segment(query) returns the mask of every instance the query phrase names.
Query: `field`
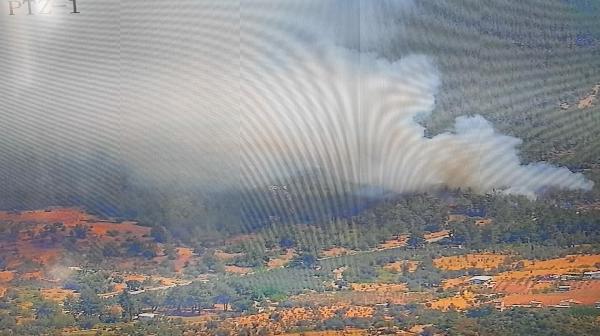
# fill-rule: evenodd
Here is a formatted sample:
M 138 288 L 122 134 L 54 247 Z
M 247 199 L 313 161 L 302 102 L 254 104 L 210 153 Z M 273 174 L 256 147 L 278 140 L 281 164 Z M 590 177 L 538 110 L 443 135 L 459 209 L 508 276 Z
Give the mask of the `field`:
M 558 275 L 574 272 L 580 272 L 580 273 L 597 269 L 600 264 L 600 255 L 576 255 L 574 256 L 569 256 L 542 261 L 526 260 L 522 261 L 521 269 L 501 273 L 494 278 L 497 280 L 512 280 L 532 278 L 537 276 Z
M 328 258 L 341 256 L 355 253 L 355 251 L 342 247 L 332 247 L 332 248 L 325 250 L 320 253 L 322 253 L 324 257 L 330 257 Z
M 406 260 L 399 260 L 401 261 L 396 261 L 385 266 L 384 265 L 384 269 L 389 270 L 393 272 L 399 273 L 402 272 L 403 268 L 406 267 L 407 271 L 410 272 L 414 272 L 416 271 L 419 264 L 420 263 L 416 261 Z
M 98 236 L 105 236 L 109 234 L 121 235 L 126 234 L 132 234 L 136 236 L 144 236 L 150 234 L 150 228 L 148 227 L 140 226 L 133 222 L 111 223 L 113 222 L 89 222 L 85 225 L 90 228 L 90 232 Z
M 389 249 L 401 247 L 406 246 L 408 239 L 408 235 L 400 235 L 398 236 L 393 238 L 389 240 L 387 240 L 379 245 L 379 249 Z
M 279 268 L 284 266 L 290 262 L 296 255 L 296 253 L 294 249 L 287 249 L 284 254 L 280 254 L 277 258 L 270 259 L 267 263 L 267 268 L 270 269 Z
M 179 247 L 176 249 L 177 253 L 177 257 L 173 264 L 175 272 L 179 273 L 182 272 L 183 268 L 187 265 L 194 256 L 193 251 L 193 249 L 185 247 Z
M 600 283 L 599 279 L 594 281 L 578 281 L 568 282 L 567 284 L 571 286 L 571 290 L 564 292 L 543 293 L 533 294 L 525 294 L 521 293 L 508 295 L 502 299 L 505 306 L 516 305 L 525 305 L 530 304 L 531 301 L 539 301 L 543 306 L 557 305 L 562 302 L 569 301 L 576 304 L 593 305 L 597 302 L 600 302 Z
M 458 287 L 466 283 L 467 279 L 467 277 L 459 277 L 461 278 L 456 278 L 444 280 L 442 283 L 442 288 L 445 289 L 449 289 L 453 288 Z
M 350 283 L 350 287 L 353 291 L 368 292 L 404 292 L 408 290 L 405 284 L 395 284 L 373 283 Z
M 454 270 L 452 271 L 474 268 L 489 270 L 495 269 L 504 263 L 506 259 L 506 255 L 490 254 L 465 254 L 467 255 L 451 256 L 438 258 L 434 260 L 434 265 L 439 268 L 445 270 Z
M 47 289 L 41 289 L 41 294 L 43 298 L 49 300 L 54 301 L 59 303 L 64 301 L 66 298 L 78 296 L 79 294 L 72 290 L 56 288 L 49 288 Z
M 527 294 L 531 293 L 544 291 L 549 290 L 554 287 L 554 284 L 550 282 L 537 282 L 533 280 L 527 279 L 518 279 L 520 280 L 499 281 L 494 285 L 493 290 L 496 292 L 506 294 Z
M 256 329 L 261 327 L 266 328 L 273 334 L 281 334 L 283 330 L 292 327 L 301 321 L 310 321 L 325 320 L 333 317 L 337 314 L 341 314 L 345 317 L 350 318 L 365 318 L 372 317 L 374 312 L 374 307 L 366 306 L 342 305 L 322 306 L 310 308 L 306 307 L 297 307 L 279 310 L 274 313 L 260 313 L 249 315 L 241 316 L 225 320 L 225 323 L 234 327 L 235 329 L 246 328 Z M 343 332 L 340 334 L 334 331 L 314 332 L 310 335 L 354 335 L 354 332 L 362 332 L 359 330 L 348 330 L 349 334 Z M 290 336 L 295 334 L 286 334 Z M 360 333 L 356 335 L 364 335 Z
M 239 274 L 241 275 L 250 273 L 254 270 L 252 268 L 248 267 L 243 267 L 232 265 L 225 265 L 224 267 L 226 272 L 234 274 Z
M 92 218 L 92 216 L 87 214 L 79 209 L 75 208 L 56 208 L 52 209 L 17 212 L 12 212 L 0 211 L 0 221 L 24 222 L 43 223 L 63 223 L 65 226 L 70 227 L 77 225 L 76 224 L 84 222 Z
M 350 328 L 345 328 L 347 329 L 336 331 L 313 331 L 293 333 L 286 333 L 281 336 L 301 336 L 299 335 L 306 336 L 366 336 L 370 333 L 366 330 Z
M 7 241 L 0 243 L 0 253 L 6 257 L 7 268 L 14 269 L 20 265 L 26 260 L 30 260 L 45 265 L 53 264 L 62 254 L 62 246 L 60 242 L 66 237 L 71 234 L 73 229 L 80 227 L 87 230 L 88 234 L 97 239 L 109 241 L 126 234 L 138 237 L 146 237 L 150 232 L 150 228 L 138 225 L 134 222 L 128 222 L 118 223 L 99 219 L 77 208 L 52 208 L 44 210 L 13 212 L 0 211 L 0 222 L 4 222 L 21 227 L 16 241 Z M 79 244 L 96 245 L 98 241 L 90 238 L 81 240 Z
M 231 253 L 225 252 L 221 250 L 215 250 L 214 254 L 215 258 L 216 258 L 221 261 L 229 261 L 234 259 L 238 257 L 240 257 L 244 255 L 244 253 Z
M 424 235 L 424 238 L 426 242 L 431 243 L 439 241 L 450 236 L 450 231 L 448 230 L 443 230 L 439 231 L 430 233 Z
M 451 297 L 435 300 L 430 303 L 431 308 L 446 311 L 452 308 L 462 310 L 469 308 L 475 304 L 475 300 L 474 293 L 467 291 L 460 292 L 461 293 Z
M 409 292 L 399 286 L 396 290 L 392 290 L 393 287 L 388 287 L 387 290 L 368 290 L 331 292 L 319 293 L 309 293 L 296 295 L 289 298 L 290 301 L 300 305 L 314 305 L 335 306 L 340 305 L 347 306 L 352 305 L 361 306 L 365 306 L 389 303 L 398 304 L 421 303 L 432 298 L 431 293 L 419 292 Z

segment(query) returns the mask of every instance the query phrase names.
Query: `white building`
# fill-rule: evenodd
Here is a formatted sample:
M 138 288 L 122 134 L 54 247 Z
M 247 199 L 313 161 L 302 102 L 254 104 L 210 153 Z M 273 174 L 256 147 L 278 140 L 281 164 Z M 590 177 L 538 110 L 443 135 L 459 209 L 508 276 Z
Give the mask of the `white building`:
M 589 279 L 600 279 L 600 270 L 598 270 L 596 271 L 585 272 L 584 274 L 584 278 Z
M 138 319 L 142 321 L 144 321 L 153 320 L 157 315 L 158 314 L 150 313 L 141 313 L 138 315 Z
M 489 284 L 492 280 L 493 278 L 490 276 L 478 275 L 480 276 L 474 276 L 469 279 L 468 280 L 470 284 L 476 285 L 480 285 Z

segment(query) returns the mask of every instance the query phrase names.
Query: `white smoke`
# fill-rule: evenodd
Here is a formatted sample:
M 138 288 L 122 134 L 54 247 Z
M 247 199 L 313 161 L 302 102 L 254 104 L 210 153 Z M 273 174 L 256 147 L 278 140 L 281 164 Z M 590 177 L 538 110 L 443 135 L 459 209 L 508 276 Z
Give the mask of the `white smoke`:
M 416 10 L 411 1 L 282 1 L 262 0 L 241 7 L 241 18 L 231 13 L 239 7 L 223 5 L 222 10 L 196 14 L 205 20 L 197 33 L 189 38 L 179 34 L 180 43 L 213 47 L 216 51 L 197 52 L 194 59 L 185 58 L 189 50 L 165 54 L 165 59 L 155 63 L 150 62 L 130 80 L 132 89 L 123 95 L 122 101 L 132 121 L 126 136 L 131 149 L 128 159 L 137 171 L 165 180 L 166 176 L 187 177 L 231 185 L 264 186 L 279 178 L 318 167 L 327 174 L 327 182 L 335 185 L 347 181 L 400 192 L 422 190 L 441 185 L 472 188 L 480 192 L 496 190 L 531 196 L 544 187 L 556 187 L 568 189 L 590 189 L 593 184 L 582 175 L 543 163 L 521 165 L 517 151 L 520 139 L 497 133 L 489 122 L 479 115 L 457 118 L 454 131 L 427 138 L 417 118 L 432 113 L 441 76 L 431 58 L 425 55 L 413 55 L 391 61 L 381 56 L 403 32 L 403 20 Z M 181 83 L 194 82 L 190 93 L 182 91 Z M 223 28 L 237 21 L 240 25 L 240 30 Z M 121 50 L 125 56 L 129 50 L 125 44 Z M 151 92 L 162 92 L 156 98 Z M 143 78 L 149 72 L 153 77 Z
M 339 48 L 328 48 L 313 55 L 307 55 L 292 67 L 285 67 L 247 80 L 243 86 L 244 136 L 243 171 L 259 185 L 265 177 L 283 175 L 316 167 L 330 173 L 332 180 L 345 180 L 400 192 L 422 190 L 441 185 L 456 187 L 468 187 L 481 192 L 496 190 L 531 196 L 544 187 L 555 187 L 569 189 L 590 189 L 593 184 L 582 175 L 543 163 L 521 165 L 516 148 L 522 140 L 497 133 L 489 122 L 479 115 L 457 118 L 453 132 L 440 134 L 430 139 L 424 136 L 424 128 L 416 122 L 417 117 L 431 113 L 439 83 L 439 76 L 431 60 L 424 56 L 415 55 L 392 62 L 380 59 L 374 54 L 359 53 Z

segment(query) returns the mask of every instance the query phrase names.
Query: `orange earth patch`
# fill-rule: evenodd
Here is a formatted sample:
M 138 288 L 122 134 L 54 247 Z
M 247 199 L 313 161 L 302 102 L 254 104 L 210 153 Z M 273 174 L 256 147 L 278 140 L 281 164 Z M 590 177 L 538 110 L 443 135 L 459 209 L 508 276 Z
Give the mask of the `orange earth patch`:
M 345 316 L 349 318 L 365 318 L 372 317 L 375 310 L 373 307 L 369 306 L 352 306 L 346 311 Z
M 177 250 L 177 258 L 178 259 L 174 260 L 173 266 L 174 265 L 175 272 L 181 272 L 188 262 L 192 259 L 193 255 L 193 249 L 191 248 L 183 247 L 179 247 L 175 250 Z
M 443 280 L 442 283 L 442 288 L 445 289 L 449 289 L 453 288 L 458 287 L 466 283 L 468 278 L 466 277 L 458 277 L 460 278 L 455 278 Z
M 73 290 L 58 288 L 45 288 L 41 289 L 41 294 L 44 299 L 53 301 L 58 302 L 63 302 L 66 298 L 78 296 L 80 294 Z
M 462 270 L 472 268 L 477 268 L 487 270 L 495 269 L 504 263 L 506 259 L 506 255 L 490 254 L 468 254 L 464 255 L 440 257 L 434 260 L 434 265 L 440 269 L 449 270 Z
M 0 272 L 0 283 L 4 283 L 12 281 L 14 278 L 14 272 L 12 271 L 4 271 Z
M 355 291 L 365 292 L 369 292 L 373 291 L 378 292 L 404 292 L 408 290 L 407 285 L 402 283 L 396 284 L 372 283 L 350 283 L 350 288 Z
M 215 250 L 214 254 L 215 258 L 216 258 L 221 261 L 229 261 L 235 258 L 240 257 L 244 255 L 245 254 L 241 252 L 239 253 L 228 253 L 221 250 Z
M 397 261 L 387 264 L 389 265 L 384 266 L 384 269 L 394 272 L 398 273 L 402 272 L 402 271 L 405 267 L 409 273 L 410 271 L 411 273 L 416 271 L 419 264 L 419 262 L 417 261 L 405 260 L 400 260 L 402 261 Z
M 567 301 L 571 300 L 584 305 L 594 305 L 595 303 L 600 301 L 600 281 L 596 280 L 591 281 L 584 281 L 570 282 L 571 290 L 564 292 L 543 293 L 535 294 L 511 294 L 501 299 L 505 306 L 516 305 L 524 305 L 529 304 L 533 301 L 539 301 L 543 306 L 557 305 L 561 303 L 561 301 Z
M 66 226 L 74 226 L 79 223 L 86 221 L 92 217 L 80 209 L 74 208 L 54 208 L 52 209 L 17 212 L 12 212 L 0 211 L 0 221 L 26 222 L 43 223 L 51 224 L 52 223 L 62 223 Z
M 137 236 L 149 235 L 151 228 L 138 225 L 134 222 L 124 222 L 120 223 L 104 222 L 93 222 L 86 225 L 89 226 L 91 232 L 99 236 L 105 236 L 109 231 L 113 231 L 122 234 L 133 234 Z
M 41 271 L 32 271 L 34 272 L 30 272 L 22 273 L 20 277 L 23 280 L 41 280 L 43 277 L 43 275 Z
M 322 251 L 323 256 L 327 258 L 336 257 L 351 254 L 355 252 L 345 247 L 332 247 L 332 248 Z
M 600 255 L 571 255 L 564 257 L 541 261 L 531 260 L 525 260 L 521 261 L 522 265 L 522 269 L 519 270 L 503 272 L 494 277 L 497 281 L 504 280 L 511 280 L 529 278 L 548 275 L 560 275 L 573 272 L 578 272 L 580 273 L 591 270 L 595 270 L 600 263 Z
M 141 274 L 128 274 L 123 276 L 124 282 L 131 281 L 137 281 L 142 282 L 149 278 L 149 276 Z
M 289 249 L 285 251 L 285 254 L 280 255 L 278 258 L 270 259 L 267 263 L 268 270 L 269 269 L 279 268 L 284 266 L 290 262 L 296 255 L 295 250 L 293 249 Z
M 550 282 L 536 282 L 532 280 L 526 279 L 519 279 L 521 280 L 504 281 L 500 281 L 494 284 L 493 289 L 495 292 L 507 294 L 526 294 L 543 291 L 544 290 L 550 290 L 554 285 Z
M 281 335 L 283 336 L 297 336 L 301 335 L 306 336 L 366 336 L 370 334 L 367 330 L 351 328 L 347 328 L 343 330 L 333 331 L 309 331 L 294 333 L 287 333 Z
M 409 236 L 407 235 L 400 235 L 392 239 L 388 240 L 384 242 L 379 245 L 379 249 L 388 249 L 406 246 Z
M 227 265 L 223 268 L 225 268 L 225 272 L 236 274 L 247 274 L 251 272 L 252 272 L 252 268 L 248 267 L 243 267 L 232 265 Z
M 424 234 L 424 238 L 426 242 L 431 243 L 439 241 L 445 238 L 450 237 L 450 230 L 440 230 L 442 231 L 433 232 L 426 234 Z
M 452 308 L 459 310 L 463 310 L 469 308 L 475 304 L 475 298 L 474 293 L 469 291 L 465 291 L 461 293 L 452 297 L 444 298 L 432 301 L 431 304 L 431 308 L 446 311 Z

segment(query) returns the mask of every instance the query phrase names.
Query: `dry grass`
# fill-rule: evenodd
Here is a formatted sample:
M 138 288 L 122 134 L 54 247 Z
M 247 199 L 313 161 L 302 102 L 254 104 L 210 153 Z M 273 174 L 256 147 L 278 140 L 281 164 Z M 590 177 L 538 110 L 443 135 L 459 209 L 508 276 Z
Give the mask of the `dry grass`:
M 465 221 L 467 217 L 465 215 L 457 214 L 449 214 L 448 217 L 447 222 L 463 222 Z
M 223 268 L 225 268 L 225 272 L 236 274 L 247 274 L 251 272 L 252 272 L 252 268 L 248 267 L 243 267 L 232 265 L 227 265 Z
M 75 226 L 80 225 L 89 229 L 89 233 L 86 239 L 78 240 L 77 244 L 81 246 L 89 246 L 105 239 L 111 240 L 115 239 L 108 232 L 115 232 L 119 235 L 128 234 L 139 236 L 149 235 L 150 228 L 137 225 L 135 222 L 129 222 L 117 223 L 99 219 L 77 208 L 50 208 L 52 209 L 18 212 L 6 212 L 0 211 L 0 221 L 9 221 L 24 225 L 16 242 L 3 242 L 0 246 L 0 255 L 4 255 L 8 270 L 16 270 L 24 261 L 32 261 L 47 266 L 53 266 L 63 257 L 63 249 L 59 237 L 54 243 L 48 238 L 37 236 L 47 229 L 47 225 L 62 224 L 57 231 L 50 234 L 66 237 Z
M 477 268 L 487 270 L 495 269 L 504 263 L 506 259 L 506 255 L 488 254 L 468 254 L 465 255 L 441 257 L 434 260 L 434 265 L 439 268 L 445 270 L 462 270 L 472 268 Z
M 489 218 L 482 218 L 484 219 L 479 219 L 475 221 L 475 225 L 481 227 L 489 225 L 493 223 L 493 220 Z
M 372 317 L 375 310 L 372 306 L 352 306 L 347 311 L 346 310 L 345 317 L 350 318 L 367 318 Z
M 439 241 L 450 236 L 450 230 L 442 230 L 440 231 L 434 232 L 426 234 L 424 236 L 425 241 L 430 243 Z
M 136 236 L 140 236 L 149 235 L 151 228 L 138 225 L 134 222 L 113 223 L 109 222 L 95 222 L 86 224 L 90 227 L 90 232 L 98 236 L 106 236 L 109 230 L 117 233 L 121 235 L 126 234 L 132 234 Z
M 244 253 L 228 253 L 221 250 L 215 250 L 214 255 L 218 260 L 223 261 L 223 262 L 232 260 L 237 257 L 240 257 L 244 255 Z
M 56 208 L 48 211 L 44 210 L 24 211 L 23 212 L 11 213 L 3 211 L 0 211 L 0 221 L 26 222 L 43 223 L 49 224 L 56 223 L 63 223 L 65 226 L 70 227 L 74 226 L 91 218 L 92 217 L 79 209 L 75 208 Z
M 74 297 L 79 295 L 79 294 L 72 290 L 59 288 L 43 288 L 45 289 L 41 289 L 41 294 L 44 299 L 53 301 L 58 302 L 62 302 L 67 298 L 71 296 Z
M 408 235 L 400 235 L 396 237 L 395 237 L 380 244 L 378 248 L 381 249 L 388 249 L 406 246 L 408 239 Z
M 468 277 L 462 277 L 458 278 L 455 278 L 451 279 L 443 280 L 442 284 L 442 288 L 445 289 L 449 289 L 458 287 L 464 285 L 467 281 Z
M 183 247 L 179 247 L 175 250 L 177 250 L 177 257 L 174 261 L 173 263 L 175 271 L 179 273 L 182 272 L 187 263 L 193 258 L 193 249 L 191 248 Z
M 594 103 L 596 100 L 596 96 L 594 95 L 589 95 L 585 97 L 578 102 L 578 108 L 580 109 L 584 109 L 588 108 L 593 107 Z
M 350 283 L 350 288 L 355 291 L 364 292 L 406 292 L 408 289 L 406 284 L 395 284 L 373 283 Z
M 128 274 L 124 276 L 123 275 L 124 282 L 131 281 L 137 281 L 142 282 L 146 280 L 149 276 L 141 274 Z
M 341 310 L 345 310 L 344 315 L 349 318 L 372 317 L 375 308 L 366 306 L 331 305 L 333 306 L 322 306 L 313 308 L 303 307 L 296 307 L 287 309 L 279 310 L 275 313 L 278 317 L 277 320 L 271 319 L 271 313 L 266 312 L 226 319 L 224 325 L 228 325 L 231 330 L 238 330 L 242 328 L 248 328 L 255 329 L 263 327 L 269 330 L 269 334 L 298 335 L 297 333 L 283 333 L 283 331 L 296 325 L 300 321 L 322 321 L 331 318 Z M 364 330 L 348 328 L 342 331 L 333 331 L 303 332 L 302 335 L 367 335 Z
M 579 281 L 569 283 L 571 286 L 571 290 L 566 292 L 541 293 L 537 294 L 522 294 L 522 293 L 506 295 L 502 300 L 506 306 L 515 305 L 528 304 L 532 301 L 539 301 L 545 306 L 558 304 L 562 301 L 569 300 L 574 300 L 585 305 L 592 305 L 596 302 L 600 301 L 600 281 Z
M 519 279 L 521 280 L 501 281 L 497 282 L 494 286 L 493 289 L 495 292 L 507 294 L 529 294 L 535 292 L 539 292 L 544 290 L 548 290 L 555 285 L 551 282 L 537 282 L 532 280 L 526 279 Z
M 402 272 L 403 268 L 405 268 L 411 273 L 416 271 L 419 264 L 419 262 L 418 261 L 406 260 L 399 260 L 401 261 L 396 261 L 384 266 L 384 269 L 394 272 L 398 273 Z
M 281 336 L 297 336 L 301 335 L 306 336 L 366 336 L 370 334 L 367 330 L 350 328 L 345 328 L 347 329 L 336 331 L 312 331 L 293 333 L 286 333 Z
M 598 85 L 595 85 L 590 94 L 579 100 L 578 105 L 577 105 L 579 109 L 584 109 L 588 108 L 593 107 L 594 104 L 600 91 L 600 84 L 596 84 Z
M 0 283 L 6 283 L 12 281 L 14 278 L 14 272 L 12 271 L 4 271 L 0 272 Z
M 322 251 L 323 256 L 328 258 L 332 257 L 336 257 L 351 254 L 355 252 L 351 250 L 344 247 L 334 247 L 329 249 Z
M 573 255 L 562 258 L 558 258 L 542 261 L 526 260 L 522 261 L 523 266 L 521 270 L 509 271 L 501 273 L 494 278 L 497 280 L 512 280 L 532 278 L 532 277 L 548 275 L 559 275 L 574 272 L 583 272 L 589 270 L 593 270 L 597 268 L 595 265 L 600 263 L 600 255 Z
M 468 308 L 474 305 L 475 303 L 474 293 L 469 291 L 465 291 L 455 296 L 436 300 L 431 302 L 431 308 L 446 311 L 452 308 L 459 310 L 463 310 Z
M 267 264 L 268 269 L 280 268 L 288 264 L 296 255 L 296 253 L 294 249 L 289 249 L 287 250 L 286 250 L 285 254 L 280 255 L 278 258 L 270 259 Z

